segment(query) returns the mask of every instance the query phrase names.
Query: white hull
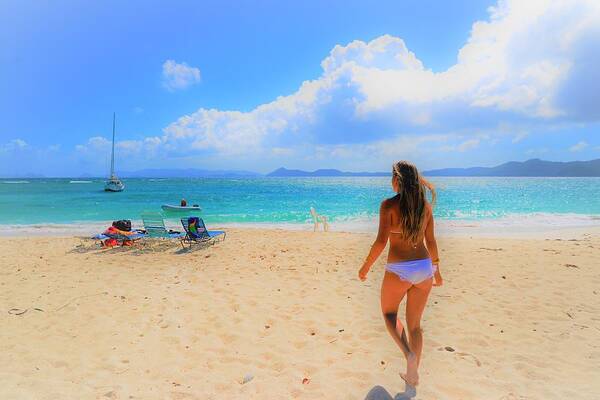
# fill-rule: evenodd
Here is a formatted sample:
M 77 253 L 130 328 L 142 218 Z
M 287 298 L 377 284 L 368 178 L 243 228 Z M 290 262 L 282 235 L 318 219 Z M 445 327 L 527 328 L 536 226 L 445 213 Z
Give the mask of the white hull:
M 113 192 L 119 192 L 123 191 L 125 187 L 124 185 L 121 181 L 117 180 L 111 180 L 106 183 L 104 190 L 106 191 Z
M 196 206 L 186 206 L 166 205 L 162 205 L 161 208 L 165 211 L 200 211 L 202 207 Z

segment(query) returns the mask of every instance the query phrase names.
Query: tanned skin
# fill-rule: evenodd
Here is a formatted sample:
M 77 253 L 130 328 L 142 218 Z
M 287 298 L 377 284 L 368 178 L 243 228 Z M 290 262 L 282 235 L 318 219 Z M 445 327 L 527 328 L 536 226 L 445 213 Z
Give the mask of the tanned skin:
M 418 371 L 423 345 L 423 337 L 420 322 L 432 286 L 441 286 L 443 281 L 438 264 L 434 277 L 414 285 L 410 282 L 401 280 L 396 274 L 386 271 L 383 280 L 381 290 L 381 309 L 387 329 L 407 360 L 407 366 L 406 373 L 400 375 L 409 384 L 416 387 L 419 378 Z M 361 281 L 365 281 L 371 267 L 383 251 L 389 241 L 390 245 L 388 254 L 387 263 L 391 263 L 428 258 L 438 260 L 438 251 L 434 231 L 434 222 L 431 204 L 426 203 L 424 229 L 416 246 L 404 239 L 398 234 L 402 229 L 399 225 L 399 209 L 397 197 L 383 200 L 380 209 L 380 217 L 378 234 L 365 261 L 359 271 L 358 276 Z M 407 299 L 406 310 L 406 330 L 398 318 L 398 306 L 406 295 Z M 392 186 L 397 193 L 399 189 L 395 176 L 392 180 Z

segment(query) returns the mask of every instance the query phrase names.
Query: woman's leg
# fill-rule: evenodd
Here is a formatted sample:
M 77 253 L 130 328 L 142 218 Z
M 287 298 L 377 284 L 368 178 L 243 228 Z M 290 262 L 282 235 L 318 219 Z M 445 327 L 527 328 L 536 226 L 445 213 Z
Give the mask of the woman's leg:
M 418 366 L 416 354 L 411 349 L 405 330 L 397 317 L 398 309 L 400 303 L 409 289 L 413 285 L 409 282 L 401 280 L 398 276 L 393 273 L 386 271 L 384 277 L 381 289 L 381 307 L 387 329 L 390 334 L 403 353 L 407 361 L 407 374 L 403 377 L 409 384 L 415 384 L 418 379 L 416 372 Z
M 409 338 L 410 347 L 417 357 L 417 366 L 420 362 L 423 344 L 423 339 L 421 327 L 421 320 L 427 301 L 430 292 L 432 287 L 433 279 L 430 278 L 413 286 L 408 292 L 407 296 L 406 317 L 406 321 Z

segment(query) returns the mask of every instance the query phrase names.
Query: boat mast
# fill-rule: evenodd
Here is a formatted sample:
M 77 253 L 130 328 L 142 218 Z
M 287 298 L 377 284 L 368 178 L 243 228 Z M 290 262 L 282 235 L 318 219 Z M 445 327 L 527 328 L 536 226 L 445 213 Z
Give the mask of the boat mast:
M 113 113 L 113 130 L 112 143 L 111 162 L 111 173 L 110 178 L 112 179 L 114 176 L 114 154 L 115 134 L 115 125 L 116 113 Z

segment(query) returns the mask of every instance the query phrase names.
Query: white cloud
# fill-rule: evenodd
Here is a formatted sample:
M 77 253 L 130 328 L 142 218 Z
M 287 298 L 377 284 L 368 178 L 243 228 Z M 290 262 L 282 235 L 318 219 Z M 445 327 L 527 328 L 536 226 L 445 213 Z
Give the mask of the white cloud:
M 16 148 L 23 149 L 23 148 L 27 147 L 27 143 L 24 140 L 20 139 L 14 139 L 9 143 L 12 145 Z
M 540 155 L 545 154 L 549 152 L 549 149 L 546 147 L 541 147 L 543 148 L 538 148 L 530 149 L 525 152 L 526 155 Z
M 111 145 L 111 141 L 103 137 L 99 136 L 95 136 L 89 138 L 85 144 L 80 144 L 75 146 L 76 151 L 80 153 L 84 153 L 100 151 L 105 151 L 109 149 Z
M 579 152 L 583 150 L 588 147 L 588 143 L 584 141 L 581 141 L 577 143 L 569 148 L 569 151 L 574 152 Z
M 463 153 L 476 148 L 481 144 L 482 140 L 486 139 L 486 140 L 490 139 L 489 135 L 485 134 L 480 134 L 476 137 L 471 138 L 467 139 L 464 139 L 465 135 L 450 135 L 447 137 L 451 140 L 447 140 L 448 143 L 441 146 L 436 150 L 445 153 L 454 152 L 458 152 Z M 495 139 L 489 144 L 495 144 Z
M 490 12 L 488 20 L 475 22 L 467 42 L 458 52 L 456 64 L 441 73 L 429 70 L 399 37 L 384 35 L 369 42 L 356 40 L 346 45 L 336 45 L 322 63 L 322 74 L 317 79 L 303 82 L 297 91 L 245 112 L 202 108 L 169 124 L 160 137 L 117 143 L 119 150 L 133 154 L 160 153 L 188 157 L 200 153 L 234 161 L 287 156 L 327 159 L 346 159 L 357 154 L 388 160 L 404 155 L 411 159 L 422 146 L 448 153 L 468 152 L 484 143 L 491 146 L 508 136 L 513 143 L 519 143 L 535 130 L 551 131 L 556 126 L 567 127 L 600 121 L 600 69 L 592 67 L 600 63 L 600 2 L 589 0 L 526 1 L 502 0 Z M 163 66 L 164 84 L 170 90 L 182 89 L 200 81 L 200 70 L 168 59 Z M 104 145 L 100 142 L 83 146 Z
M 124 152 L 136 153 L 140 151 L 142 146 L 142 142 L 141 141 L 133 140 L 123 140 L 125 141 L 120 141 L 115 144 L 116 149 L 126 151 Z
M 392 161 L 403 158 L 410 159 L 422 154 L 443 151 L 441 145 L 458 138 L 454 135 L 441 135 L 437 134 L 425 135 L 406 134 L 387 139 L 375 141 L 370 143 L 348 144 L 321 145 L 315 146 L 312 153 L 305 158 L 312 159 L 327 160 L 332 158 L 357 160 L 357 154 L 360 160 L 386 160 L 391 165 Z
M 585 58 L 592 58 L 599 52 L 593 48 L 600 43 L 600 37 L 591 35 L 600 22 L 598 1 L 501 1 L 498 6 L 492 8 L 489 20 L 475 23 L 467 44 L 459 51 L 458 62 L 446 71 L 435 73 L 416 63 L 401 67 L 380 68 L 360 63 L 360 59 L 356 57 L 352 66 L 352 80 L 365 97 L 359 104 L 361 110 L 367 111 L 396 106 L 421 104 L 443 109 L 445 105 L 475 110 L 479 108 L 510 112 L 536 118 L 549 118 L 569 115 L 569 107 L 561 107 L 556 97 L 569 81 L 574 66 Z M 399 38 L 383 37 L 391 51 L 396 51 L 399 57 L 411 57 Z M 584 45 L 591 54 L 578 54 L 578 46 L 590 40 L 590 36 L 595 39 Z M 373 45 L 365 44 L 365 51 Z M 587 93 L 593 93 L 590 87 Z
M 290 156 L 294 154 L 294 150 L 290 148 L 277 147 L 273 147 L 271 150 L 271 153 L 275 156 Z
M 163 86 L 170 91 L 180 90 L 185 89 L 192 85 L 199 83 L 201 79 L 200 69 L 190 66 L 184 62 L 178 63 L 173 60 L 166 60 L 162 66 Z
M 115 142 L 115 152 L 120 156 L 144 155 L 151 156 L 155 153 L 157 149 L 163 143 L 160 137 L 147 137 L 142 140 L 124 140 Z M 106 138 L 99 136 L 95 136 L 88 139 L 88 141 L 84 144 L 75 145 L 75 149 L 79 154 L 96 155 L 100 157 L 102 155 L 110 155 L 112 141 Z
M 523 131 L 524 132 L 520 132 L 515 135 L 512 140 L 512 143 L 518 143 L 525 139 L 525 138 L 529 136 L 529 132 Z
M 27 142 L 22 139 L 16 138 L 17 139 L 13 139 L 6 143 L 2 144 L 0 144 L 0 152 L 7 153 L 26 149 L 29 147 L 27 143 Z
M 474 139 L 470 139 L 463 142 L 457 146 L 457 150 L 461 152 L 464 152 L 475 148 L 479 146 L 480 142 L 480 141 L 479 137 Z
M 103 137 L 97 136 L 90 138 L 88 141 L 89 146 L 93 147 L 95 149 L 101 149 L 106 147 L 110 145 L 111 141 Z
M 422 153 L 432 151 L 429 149 L 433 146 L 443 144 L 455 139 L 454 135 L 441 134 L 417 135 L 414 134 L 410 135 L 399 135 L 393 138 L 380 140 L 366 145 L 367 150 L 371 153 L 372 157 L 393 160 L 400 158 L 410 159 Z
M 490 20 L 475 22 L 469 40 L 458 53 L 458 62 L 447 70 L 437 73 L 427 69 L 414 53 L 410 52 L 402 39 L 386 34 L 367 43 L 357 40 L 345 46 L 337 45 L 322 62 L 323 73 L 318 79 L 304 82 L 295 93 L 275 99 L 248 112 L 201 109 L 170 124 L 164 131 L 163 141 L 171 147 L 196 151 L 213 151 L 226 156 L 237 156 L 262 150 L 266 146 L 287 148 L 311 143 L 315 146 L 351 143 L 373 143 L 400 135 L 404 132 L 441 133 L 462 130 L 494 130 L 499 122 L 513 125 L 517 133 L 512 142 L 516 143 L 526 138 L 525 126 L 581 120 L 600 120 L 594 111 L 584 115 L 579 112 L 589 103 L 588 108 L 595 111 L 600 71 L 586 70 L 589 86 L 581 86 L 568 100 L 560 96 L 569 89 L 578 65 L 588 62 L 588 58 L 599 54 L 600 35 L 592 35 L 600 24 L 600 3 L 592 1 L 502 1 L 490 11 Z M 477 147 L 479 139 L 466 139 L 456 150 L 464 151 Z M 582 46 L 589 52 L 579 51 Z

